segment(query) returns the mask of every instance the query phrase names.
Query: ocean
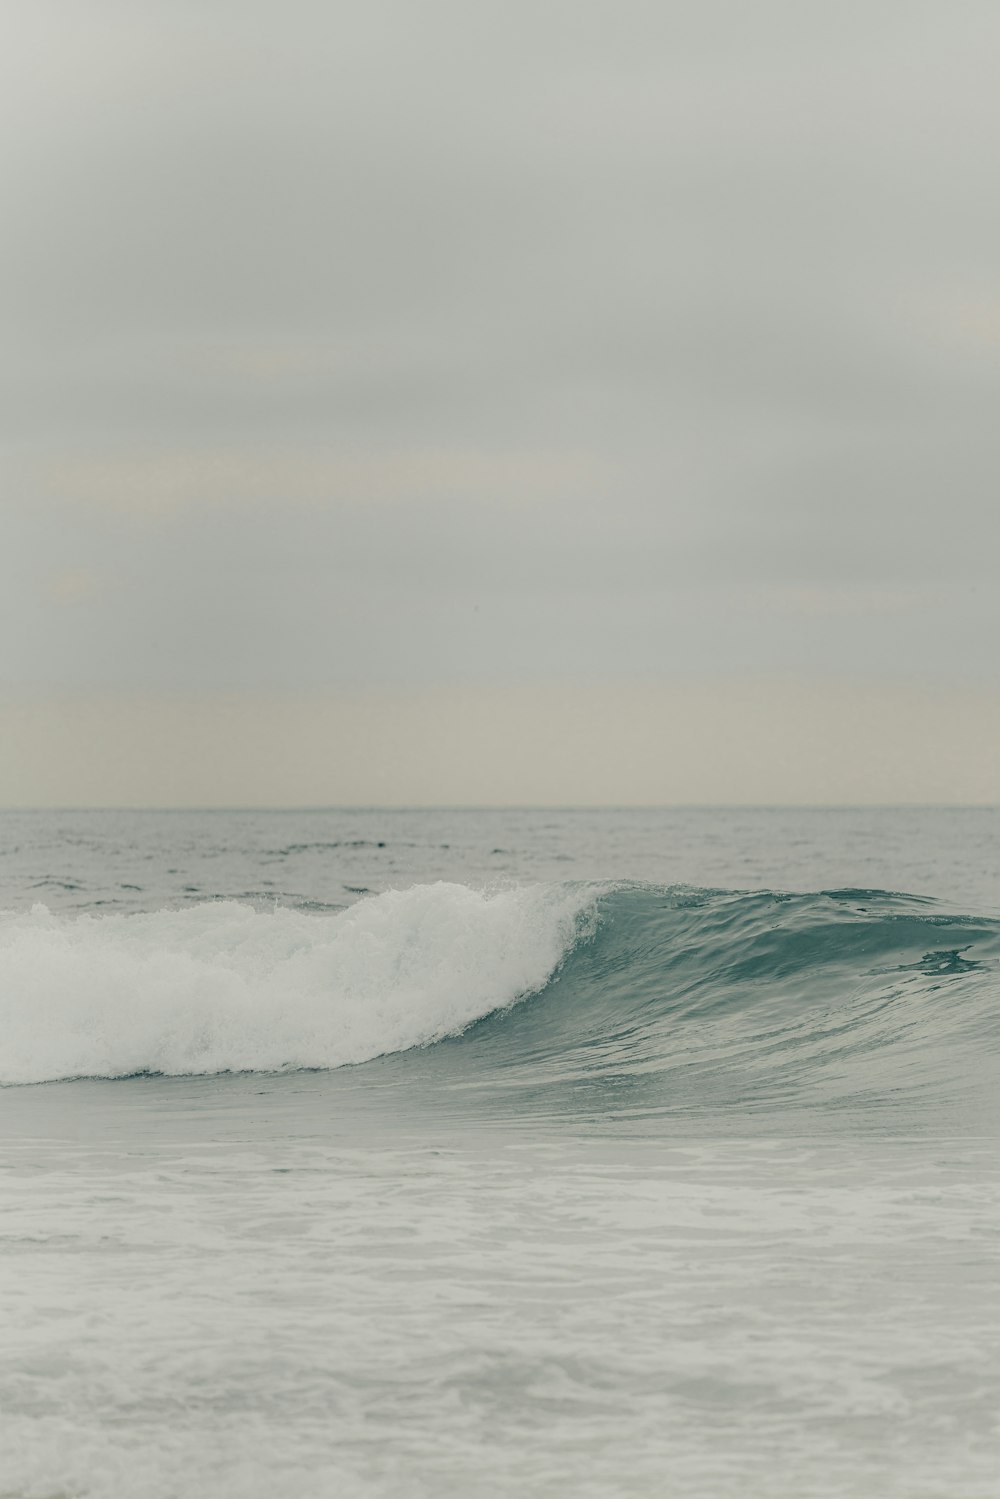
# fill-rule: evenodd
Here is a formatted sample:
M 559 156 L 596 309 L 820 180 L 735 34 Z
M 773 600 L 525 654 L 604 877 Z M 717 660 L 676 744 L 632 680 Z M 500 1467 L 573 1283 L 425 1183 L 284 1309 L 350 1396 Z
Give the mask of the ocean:
M 0 816 L 0 1499 L 400 1499 L 653 1496 L 700 1499 L 996 1499 L 1000 1477 L 1000 811 L 988 809 L 764 810 L 577 811 L 11 812 Z

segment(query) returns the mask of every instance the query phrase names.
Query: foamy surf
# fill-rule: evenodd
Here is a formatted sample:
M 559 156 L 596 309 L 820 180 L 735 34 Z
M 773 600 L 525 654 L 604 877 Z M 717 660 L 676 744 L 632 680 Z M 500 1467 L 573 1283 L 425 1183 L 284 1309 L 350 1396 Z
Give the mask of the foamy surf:
M 571 946 L 595 897 L 594 887 L 526 885 L 485 891 L 444 882 L 385 892 L 330 917 L 279 908 L 266 913 L 236 902 L 211 902 L 194 908 L 130 915 L 56 916 L 43 906 L 0 917 L 0 1084 L 22 1084 L 80 1077 L 119 1077 L 147 1073 L 181 1075 L 316 1068 L 331 1069 L 442 1040 L 543 986 Z

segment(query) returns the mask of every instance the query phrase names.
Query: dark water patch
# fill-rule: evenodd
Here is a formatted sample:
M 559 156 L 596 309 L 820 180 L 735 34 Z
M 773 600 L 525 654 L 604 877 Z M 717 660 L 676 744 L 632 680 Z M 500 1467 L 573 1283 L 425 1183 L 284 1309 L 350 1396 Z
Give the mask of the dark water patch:
M 917 971 L 932 975 L 961 974 L 984 968 L 986 965 L 978 961 L 961 957 L 962 952 L 968 950 L 964 948 L 929 952 L 924 955 L 916 965 L 903 965 L 901 971 Z
M 345 840 L 327 840 L 292 843 L 279 848 L 265 850 L 266 855 L 277 858 L 284 858 L 306 853 L 325 852 L 349 849 L 355 850 L 364 849 L 383 849 L 387 847 L 386 840 L 354 839 Z M 410 844 L 396 844 L 400 847 L 413 847 L 418 845 Z

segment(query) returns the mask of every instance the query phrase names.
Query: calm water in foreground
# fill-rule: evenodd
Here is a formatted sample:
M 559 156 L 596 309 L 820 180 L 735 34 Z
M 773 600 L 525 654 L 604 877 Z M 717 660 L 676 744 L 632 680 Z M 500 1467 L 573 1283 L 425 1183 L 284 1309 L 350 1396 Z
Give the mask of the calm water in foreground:
M 784 811 L 0 814 L 0 1499 L 374 1499 L 383 1496 L 702 1496 L 706 1499 L 908 1496 L 995 1499 L 1000 1460 L 1000 811 L 787 812 Z

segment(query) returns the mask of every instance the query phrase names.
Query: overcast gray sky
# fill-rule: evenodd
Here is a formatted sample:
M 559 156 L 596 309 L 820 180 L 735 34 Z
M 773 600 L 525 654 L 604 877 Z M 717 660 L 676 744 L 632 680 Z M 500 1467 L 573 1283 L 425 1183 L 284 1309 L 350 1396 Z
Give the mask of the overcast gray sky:
M 847 777 L 801 779 L 800 800 L 997 798 L 1000 314 L 1000 10 L 992 3 L 907 0 L 502 0 L 282 0 L 36 0 L 4 7 L 0 50 L 2 495 L 0 683 L 11 725 L 0 802 L 233 800 L 252 801 L 559 800 L 556 767 L 615 712 L 620 738 L 567 779 L 576 801 L 781 799 L 789 776 L 760 777 L 799 728 L 852 760 Z M 656 739 L 695 699 L 713 727 L 656 760 Z M 322 742 L 309 774 L 273 726 L 282 714 Z M 967 715 L 956 748 L 922 744 L 920 716 Z M 553 763 L 498 747 L 481 725 L 503 719 L 519 744 L 537 731 Z M 859 757 L 853 725 L 877 701 L 886 720 L 876 748 Z M 746 704 L 767 701 L 769 727 L 751 755 Z M 706 782 L 706 747 L 732 745 Z M 899 779 L 864 772 L 880 756 Z M 479 779 L 454 770 L 474 754 Z

